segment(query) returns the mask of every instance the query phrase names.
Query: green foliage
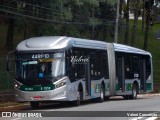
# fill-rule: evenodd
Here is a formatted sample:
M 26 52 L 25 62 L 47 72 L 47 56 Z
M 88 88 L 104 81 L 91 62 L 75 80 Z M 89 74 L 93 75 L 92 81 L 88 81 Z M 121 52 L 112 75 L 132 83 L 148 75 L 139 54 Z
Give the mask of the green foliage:
M 130 10 L 133 11 L 136 9 L 136 0 L 130 0 Z M 143 0 L 139 0 L 138 9 L 139 10 L 141 10 L 143 5 Z
M 41 24 L 43 25 L 39 25 L 37 30 L 36 31 L 38 36 L 44 36 L 53 35 L 53 36 L 58 34 L 60 32 L 60 28 L 63 26 L 59 25 L 55 25 L 57 26 L 48 24 Z
M 82 1 L 84 0 L 72 0 L 72 2 L 73 2 L 78 6 L 82 6 L 84 2 Z
M 99 5 L 99 0 L 84 0 L 84 3 L 91 6 L 96 7 L 100 6 Z
M 112 20 L 113 22 L 115 15 L 115 6 L 116 0 L 68 0 L 69 1 L 63 0 L 56 1 L 54 0 L 47 0 L 47 1 L 39 3 L 35 1 L 30 2 L 30 4 L 35 4 L 40 6 L 44 6 L 44 8 L 39 7 L 35 7 L 35 11 L 37 12 L 38 16 L 36 17 L 40 17 L 41 13 L 43 10 L 43 15 L 45 14 L 47 15 L 42 17 L 49 19 L 50 19 L 57 22 L 54 23 L 49 25 L 49 23 L 44 24 L 40 24 L 38 23 L 34 25 L 34 29 L 36 36 L 51 35 L 60 35 L 65 34 L 73 36 L 83 36 L 79 33 L 83 33 L 80 31 L 84 31 L 84 28 L 89 34 L 90 30 L 90 27 L 94 25 L 95 27 L 99 29 L 99 26 L 103 25 L 107 20 Z M 26 18 L 25 22 L 30 22 L 31 25 L 32 23 L 32 19 L 31 21 L 27 19 Z M 92 10 L 94 9 L 94 13 L 91 12 L 93 12 Z M 23 23 L 20 25 L 23 26 Z M 92 15 L 94 14 L 94 18 Z M 104 27 L 100 28 L 103 29 L 103 28 Z
M 111 29 L 113 29 L 113 27 L 115 16 L 116 9 L 115 8 L 116 0 L 57 0 L 59 1 L 51 0 L 40 1 L 34 0 L 23 2 L 25 1 L 19 1 L 14 9 L 15 12 L 14 17 L 16 21 L 15 24 L 16 32 L 13 33 L 17 33 L 16 34 L 20 32 L 24 34 L 20 36 L 24 36 L 24 39 L 30 37 L 36 36 L 53 35 L 66 35 L 70 36 L 81 37 L 90 38 L 91 31 L 94 25 L 94 30 L 95 35 L 94 39 L 98 39 L 101 34 L 104 36 L 103 39 L 107 39 L 107 36 L 111 33 L 106 31 Z M 11 6 L 10 2 L 6 2 L 5 6 Z M 21 14 L 21 16 L 17 16 L 17 14 Z M 107 32 L 107 35 L 104 35 L 106 32 Z M 13 8 L 10 10 L 13 11 Z M 101 31 L 102 33 L 98 32 Z
M 117 0 L 102 0 L 103 2 L 105 1 L 109 2 L 107 3 L 113 6 L 117 3 Z
M 159 32 L 160 24 L 156 24 L 150 28 L 148 38 L 148 51 L 151 52 L 153 60 L 153 77 L 154 83 L 160 83 L 160 70 L 159 72 L 160 64 L 160 54 L 159 50 L 160 42 L 159 40 L 157 40 L 155 35 L 158 30 Z M 137 26 L 137 32 L 136 36 L 138 36 L 136 40 L 135 41 L 135 47 L 142 49 L 143 49 L 144 37 L 144 33 L 141 28 L 142 21 L 140 20 L 139 19 Z M 118 42 L 123 44 L 124 40 L 124 34 L 121 29 L 119 36 L 119 40 Z M 131 35 L 132 28 L 133 24 L 133 20 L 130 20 L 129 36 L 130 35 Z M 129 37 L 130 42 L 131 41 L 131 37 Z

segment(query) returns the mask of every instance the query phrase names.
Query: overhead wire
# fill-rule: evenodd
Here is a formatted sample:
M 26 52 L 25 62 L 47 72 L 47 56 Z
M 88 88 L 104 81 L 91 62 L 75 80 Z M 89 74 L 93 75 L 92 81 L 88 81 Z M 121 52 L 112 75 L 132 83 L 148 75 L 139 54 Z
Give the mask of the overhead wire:
M 68 22 L 64 21 L 60 21 L 49 19 L 43 18 L 37 17 L 39 16 L 34 16 L 30 14 L 31 15 L 27 15 L 23 13 L 17 13 L 16 8 L 5 6 L 4 7 L 12 8 L 12 10 L 14 9 L 15 11 L 7 10 L 1 8 L 0 10 L 2 11 L 9 12 L 9 13 L 21 16 L 32 18 L 41 20 L 46 21 L 55 22 L 59 23 L 63 23 L 70 24 L 68 23 L 79 24 L 88 24 L 88 22 L 86 23 L 79 22 L 69 21 Z M 99 24 L 107 24 L 108 22 L 113 23 L 115 22 L 113 21 L 108 21 L 104 22 L 100 22 Z M 22 11 L 26 11 L 29 12 L 33 14 L 33 12 L 25 10 Z M 46 14 L 50 17 L 52 16 L 50 15 Z M 46 15 L 41 13 L 40 13 L 42 15 Z M 1 4 L 0 6 L 2 6 Z M 72 20 L 74 20 L 73 18 Z
M 39 21 L 32 21 L 34 20 L 28 22 L 30 24 L 34 23 L 41 24 L 46 24 L 51 25 L 51 23 L 56 23 L 53 21 L 49 21 L 45 22 Z M 115 25 L 113 24 L 108 23 L 107 25 L 107 23 L 103 24 L 105 23 L 98 25 L 94 25 L 94 27 L 102 25 L 104 26 L 108 26 L 112 27 Z M 18 17 L 18 18 L 15 16 L 8 16 L 8 18 L 11 18 L 16 19 L 14 18 L 19 19 L 24 19 L 24 17 Z M 87 26 L 91 26 L 93 25 L 85 24 L 77 24 L 76 25 Z M 4 16 L 5 15 L 0 15 L 0 16 Z M 69 24 L 67 25 L 71 25 L 73 24 Z M 26 20 L 28 21 L 28 19 Z M 122 27 L 124 27 L 123 25 Z M 25 23 L 25 22 L 24 21 L 24 23 Z
M 42 13 L 38 13 L 38 15 L 39 16 L 35 16 L 32 14 L 37 14 L 37 13 L 32 10 L 28 10 L 28 9 L 26 10 L 21 8 L 20 10 L 19 8 L 19 11 L 24 12 L 28 12 L 27 14 L 21 13 L 17 11 L 17 8 L 13 8 L 15 7 L 10 5 L 11 4 L 6 4 L 4 5 L 0 5 L 2 7 L 12 9 L 10 10 L 2 9 L 2 8 L 0 9 L 1 11 L 16 15 L 29 18 L 40 20 L 50 22 L 60 23 L 67 24 L 75 24 L 86 25 L 84 24 L 90 25 L 89 22 L 88 20 L 86 23 L 86 20 L 82 22 L 76 22 L 78 21 L 82 21 L 79 19 L 72 19 L 74 18 L 70 19 L 73 21 L 67 21 L 53 20 L 54 17 L 57 17 L 51 14 L 45 13 L 47 14 Z M 93 17 L 95 18 L 93 19 L 100 19 L 101 21 L 93 26 L 101 25 L 109 25 L 113 26 L 112 24 L 116 23 L 115 22 L 114 20 L 110 21 L 112 20 L 105 20 L 102 18 Z M 29 4 L 29 5 L 38 7 L 50 10 L 54 10 L 52 9 L 41 6 L 37 6 L 32 4 L 27 3 L 25 4 Z M 39 17 L 44 15 L 46 17 L 53 18 L 51 19 L 45 18 Z M 52 14 L 56 13 L 56 15 L 60 15 L 58 14 L 60 13 L 53 11 L 54 13 Z M 77 14 L 72 13 L 75 15 L 77 15 L 81 16 L 83 15 Z M 12 2 L 14 1 L 16 0 L 12 0 Z M 91 16 L 90 18 L 92 18 Z M 92 26 L 94 25 L 91 25 Z
M 36 5 L 29 3 L 21 1 L 20 2 L 25 4 L 26 5 L 33 6 L 31 7 L 36 7 L 48 10 L 52 10 L 51 11 L 56 13 L 59 14 L 61 13 L 62 14 L 65 12 L 63 11 L 64 12 L 56 10 L 51 8 L 48 6 L 45 7 L 45 6 Z M 79 14 L 74 13 L 72 14 L 77 15 L 83 17 L 83 16 Z M 17 0 L 13 0 L 11 1 L 15 1 Z
M 82 24 L 87 24 L 87 23 L 73 22 L 59 21 L 54 20 L 50 19 L 39 18 L 39 17 L 27 15 L 19 13 L 14 12 L 9 10 L 7 10 L 0 8 L 0 11 L 6 12 L 12 14 L 19 16 L 24 17 L 35 19 L 45 21 L 57 23 L 66 24 L 79 24 L 84 25 Z
M 21 0 L 21 3 L 26 3 L 24 4 L 29 5 L 33 7 L 37 7 L 42 8 L 47 10 L 51 10 L 53 15 L 53 13 L 58 15 L 60 14 L 64 14 L 62 13 L 64 12 L 56 10 L 48 7 L 47 5 L 47 7 L 36 5 L 31 4 L 26 2 L 22 2 Z M 72 12 L 73 15 L 80 16 L 77 18 L 83 20 L 87 18 L 89 16 L 83 16 L 83 14 L 77 14 Z M 105 21 L 108 22 L 108 21 L 103 18 L 101 18 L 95 17 L 102 20 L 105 22 Z M 15 1 L 17 0 L 12 0 Z M 31 10 L 31 12 L 32 12 L 32 11 Z M 47 13 L 46 12 L 46 14 L 47 14 Z

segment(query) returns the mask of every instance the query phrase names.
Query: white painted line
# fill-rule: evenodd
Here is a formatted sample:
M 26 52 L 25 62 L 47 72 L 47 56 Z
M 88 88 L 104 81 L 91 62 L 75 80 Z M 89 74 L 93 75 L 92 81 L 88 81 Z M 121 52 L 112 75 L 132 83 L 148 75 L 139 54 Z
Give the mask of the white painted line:
M 147 118 L 146 120 L 155 120 L 159 117 L 149 117 L 151 118 Z
M 159 117 L 148 117 L 150 118 L 146 118 L 145 120 L 155 120 Z M 129 120 L 140 120 L 146 117 L 137 117 Z
M 13 120 L 20 120 L 22 118 L 13 118 L 15 119 L 10 119 Z
M 143 118 L 144 117 L 138 117 L 134 118 L 129 120 L 139 120 Z

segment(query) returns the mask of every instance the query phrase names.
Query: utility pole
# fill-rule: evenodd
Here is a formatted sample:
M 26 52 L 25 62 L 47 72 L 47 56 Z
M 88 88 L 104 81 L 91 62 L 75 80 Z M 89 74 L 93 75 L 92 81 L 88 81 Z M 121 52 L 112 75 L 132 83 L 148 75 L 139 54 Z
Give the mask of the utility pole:
M 117 0 L 117 5 L 116 18 L 115 28 L 114 37 L 114 42 L 117 43 L 118 41 L 118 28 L 119 24 L 118 26 L 119 18 L 119 10 L 120 4 L 120 0 Z

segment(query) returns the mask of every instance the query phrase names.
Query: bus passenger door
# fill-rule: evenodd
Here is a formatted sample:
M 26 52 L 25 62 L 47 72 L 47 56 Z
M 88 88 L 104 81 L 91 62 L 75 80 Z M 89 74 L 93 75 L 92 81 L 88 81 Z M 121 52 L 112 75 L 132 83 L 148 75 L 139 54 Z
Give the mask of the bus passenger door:
M 86 96 L 90 96 L 91 94 L 91 84 L 90 71 L 90 59 L 88 62 L 84 64 L 85 72 L 85 79 L 86 89 L 86 93 L 85 91 Z
M 124 57 L 122 56 L 117 56 L 117 69 L 116 67 L 117 71 L 118 85 L 118 90 L 122 90 L 123 93 L 125 90 L 125 79 L 124 75 L 125 77 L 124 66 Z
M 143 90 L 141 91 L 146 92 L 146 62 L 145 58 L 141 58 L 140 61 L 140 83 L 141 85 L 140 88 L 141 86 L 140 90 Z

